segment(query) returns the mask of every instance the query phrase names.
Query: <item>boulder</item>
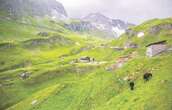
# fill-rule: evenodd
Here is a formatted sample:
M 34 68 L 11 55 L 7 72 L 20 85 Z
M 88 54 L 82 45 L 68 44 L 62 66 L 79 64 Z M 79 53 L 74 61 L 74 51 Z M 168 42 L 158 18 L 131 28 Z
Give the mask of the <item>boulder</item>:
M 126 49 L 131 48 L 138 48 L 138 44 L 132 42 L 128 42 L 126 43 L 124 48 Z
M 172 24 L 159 24 L 161 25 L 157 25 L 150 28 L 149 31 L 150 34 L 157 34 L 162 30 L 171 30 L 172 28 Z
M 132 37 L 137 35 L 137 32 L 131 29 L 127 29 L 126 31 L 126 35 L 130 37 Z
M 38 100 L 33 100 L 31 103 L 31 105 L 33 105 L 37 104 Z
M 116 46 L 114 47 L 109 47 L 112 49 L 118 51 L 123 51 L 124 49 L 124 48 Z
M 19 75 L 21 79 L 25 80 L 26 79 L 30 77 L 30 73 L 28 72 L 24 72 Z
M 71 61 L 70 64 L 73 64 L 78 63 L 78 59 L 75 59 Z
M 48 32 L 39 32 L 38 35 L 43 37 L 47 37 L 49 35 Z

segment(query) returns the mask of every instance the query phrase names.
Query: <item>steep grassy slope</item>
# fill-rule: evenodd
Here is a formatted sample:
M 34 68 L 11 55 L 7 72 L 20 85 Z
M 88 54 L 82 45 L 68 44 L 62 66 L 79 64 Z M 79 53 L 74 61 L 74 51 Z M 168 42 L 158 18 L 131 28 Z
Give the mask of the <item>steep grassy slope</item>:
M 170 94 L 172 90 L 172 68 L 172 54 L 170 51 L 161 54 L 152 58 L 149 58 L 145 56 L 146 47 L 145 46 L 150 43 L 161 40 L 167 40 L 169 48 L 172 46 L 172 37 L 171 30 L 165 30 L 163 29 L 158 33 L 154 35 L 148 33 L 149 28 L 163 23 L 171 23 L 172 19 L 158 20 L 158 24 L 156 20 L 149 21 L 133 28 L 132 30 L 145 33 L 144 37 L 138 39 L 137 35 L 129 37 L 126 33 L 119 39 L 115 40 L 110 43 L 97 38 L 78 35 L 71 32 L 63 28 L 61 24 L 57 23 L 53 23 L 47 19 L 35 21 L 33 18 L 31 24 L 44 26 L 42 27 L 49 27 L 40 30 L 40 27 L 30 26 L 23 24 L 19 24 L 15 22 L 6 20 L 0 21 L 1 26 L 0 31 L 0 39 L 4 39 L 0 46 L 0 109 L 15 110 L 171 110 L 172 106 L 172 95 Z M 122 67 L 110 70 L 106 69 L 115 64 L 118 58 L 127 55 L 133 55 Z M 139 48 L 133 49 L 126 49 L 119 51 L 110 47 L 123 47 L 127 41 L 138 43 Z M 95 58 L 95 63 L 72 63 L 72 61 L 83 56 L 89 56 Z M 128 82 L 123 79 L 128 76 L 133 76 L 135 79 L 135 90 L 131 91 L 129 87 Z M 153 75 L 152 79 L 145 83 L 142 77 L 145 71 L 151 71 Z M 30 74 L 29 78 L 23 80 L 19 75 L 24 72 L 29 72 Z M 46 37 L 38 36 L 37 33 L 46 31 L 50 34 Z M 17 33 L 15 37 L 12 37 L 14 33 Z M 55 36 L 56 40 L 51 40 Z M 18 30 L 14 28 L 18 26 Z M 58 29 L 62 31 L 54 31 Z M 12 38 L 13 42 L 9 42 Z

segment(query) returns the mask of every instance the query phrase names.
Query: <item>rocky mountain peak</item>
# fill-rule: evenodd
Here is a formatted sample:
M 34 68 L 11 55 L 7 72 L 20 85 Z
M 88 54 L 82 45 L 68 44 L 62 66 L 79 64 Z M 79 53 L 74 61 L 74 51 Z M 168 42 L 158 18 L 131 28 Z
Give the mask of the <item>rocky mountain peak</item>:
M 114 37 L 118 37 L 125 32 L 125 31 L 129 26 L 133 26 L 132 24 L 125 22 L 119 19 L 112 19 L 100 13 L 92 13 L 88 14 L 85 18 L 84 16 L 83 20 L 91 23 L 92 27 L 94 27 L 94 29 L 97 29 L 106 33 L 108 33 L 108 35 Z
M 6 12 L 8 15 L 16 17 L 21 16 L 19 17 L 24 16 L 40 16 L 38 17 L 48 16 L 54 18 L 66 18 L 67 16 L 67 14 L 62 4 L 58 2 L 55 0 L 0 0 L 0 11 Z
M 83 20 L 95 22 L 104 23 L 108 21 L 109 23 L 111 20 L 109 18 L 104 15 L 100 13 L 91 13 L 82 19 L 85 19 Z

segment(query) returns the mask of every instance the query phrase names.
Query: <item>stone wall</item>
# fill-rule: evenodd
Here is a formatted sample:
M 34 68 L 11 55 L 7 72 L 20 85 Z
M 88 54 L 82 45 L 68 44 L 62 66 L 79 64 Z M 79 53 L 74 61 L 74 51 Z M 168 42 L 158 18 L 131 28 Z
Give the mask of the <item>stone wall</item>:
M 166 44 L 159 44 L 155 45 L 152 45 L 148 47 L 147 48 L 146 55 L 150 57 L 152 57 L 159 54 L 167 49 Z

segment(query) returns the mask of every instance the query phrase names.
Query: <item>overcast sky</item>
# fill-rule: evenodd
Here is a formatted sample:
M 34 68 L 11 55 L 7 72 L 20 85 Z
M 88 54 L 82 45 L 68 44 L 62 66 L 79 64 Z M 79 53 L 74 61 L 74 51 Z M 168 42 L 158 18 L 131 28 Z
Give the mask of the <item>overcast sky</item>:
M 111 18 L 118 18 L 129 22 L 136 23 L 140 23 L 148 19 L 155 18 L 163 18 L 172 16 L 172 0 L 56 0 L 63 4 L 70 18 L 71 17 L 76 18 L 80 18 L 87 15 L 87 14 L 92 13 L 99 12 Z

